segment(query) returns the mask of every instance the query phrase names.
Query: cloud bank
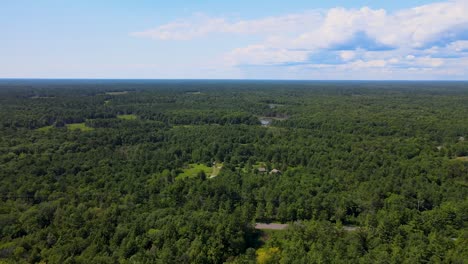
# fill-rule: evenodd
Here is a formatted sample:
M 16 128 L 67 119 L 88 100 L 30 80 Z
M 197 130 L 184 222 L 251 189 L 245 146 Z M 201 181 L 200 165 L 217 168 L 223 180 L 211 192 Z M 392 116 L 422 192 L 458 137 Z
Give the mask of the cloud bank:
M 367 73 L 369 77 L 376 76 L 388 79 L 397 78 L 439 78 L 468 79 L 468 0 L 455 0 L 425 5 L 390 13 L 385 10 L 365 7 L 358 9 L 335 8 L 327 10 L 313 10 L 302 13 L 248 20 L 233 21 L 226 18 L 198 15 L 159 26 L 153 29 L 132 33 L 133 36 L 150 38 L 160 41 L 187 41 L 203 38 L 209 38 L 214 35 L 226 35 L 227 40 L 246 36 L 256 36 L 259 41 L 227 51 L 220 55 L 222 64 L 217 67 L 234 67 L 245 68 L 249 70 L 265 68 L 287 68 L 292 75 L 319 78 L 322 72 L 324 77 L 351 76 L 350 72 Z

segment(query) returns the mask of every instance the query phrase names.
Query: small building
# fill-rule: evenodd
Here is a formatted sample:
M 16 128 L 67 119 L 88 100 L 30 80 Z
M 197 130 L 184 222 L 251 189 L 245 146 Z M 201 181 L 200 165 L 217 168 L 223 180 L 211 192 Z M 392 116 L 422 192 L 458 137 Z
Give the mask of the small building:
M 272 169 L 270 172 L 270 174 L 281 174 L 281 171 L 277 169 Z
M 258 172 L 261 173 L 266 173 L 267 172 L 266 168 L 263 167 L 259 167 L 261 168 L 258 168 Z

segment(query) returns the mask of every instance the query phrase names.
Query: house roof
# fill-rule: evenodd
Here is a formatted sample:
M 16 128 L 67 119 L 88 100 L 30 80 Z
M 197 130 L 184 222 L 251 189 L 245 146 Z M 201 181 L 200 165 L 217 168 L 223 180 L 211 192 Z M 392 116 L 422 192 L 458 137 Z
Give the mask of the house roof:
M 269 172 L 272 173 L 281 173 L 281 171 L 277 169 L 273 169 Z

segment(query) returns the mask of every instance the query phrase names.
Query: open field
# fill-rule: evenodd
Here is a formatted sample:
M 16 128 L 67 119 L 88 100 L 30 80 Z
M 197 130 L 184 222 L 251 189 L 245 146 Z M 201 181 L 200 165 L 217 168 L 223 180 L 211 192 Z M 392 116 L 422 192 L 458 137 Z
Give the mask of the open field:
M 197 176 L 199 172 L 203 171 L 207 176 L 211 175 L 213 171 L 212 167 L 209 167 L 204 164 L 189 164 L 187 168 L 184 168 L 184 169 L 183 173 L 179 174 L 178 177 L 179 178 L 195 177 Z
M 184 168 L 184 169 L 183 173 L 179 174 L 178 177 L 179 178 L 196 177 L 200 171 L 203 171 L 206 175 L 207 177 L 212 178 L 217 177 L 220 172 L 222 168 L 223 164 L 222 163 L 218 163 L 210 167 L 204 164 L 189 164 L 187 168 Z
M 85 123 L 73 123 L 71 124 L 66 124 L 66 127 L 70 130 L 80 130 L 84 132 L 89 131 L 95 130 L 93 129 L 95 128 L 87 127 Z

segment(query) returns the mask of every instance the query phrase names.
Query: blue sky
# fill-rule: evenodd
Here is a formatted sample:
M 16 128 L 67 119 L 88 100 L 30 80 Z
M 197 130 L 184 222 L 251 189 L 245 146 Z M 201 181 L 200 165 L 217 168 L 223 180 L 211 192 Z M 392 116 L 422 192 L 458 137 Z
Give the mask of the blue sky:
M 363 79 L 394 80 L 418 79 L 468 80 L 468 0 L 438 1 L 263 1 L 214 1 L 115 1 L 3 0 L 0 6 L 0 78 L 134 78 L 269 79 L 334 79 L 338 80 Z

